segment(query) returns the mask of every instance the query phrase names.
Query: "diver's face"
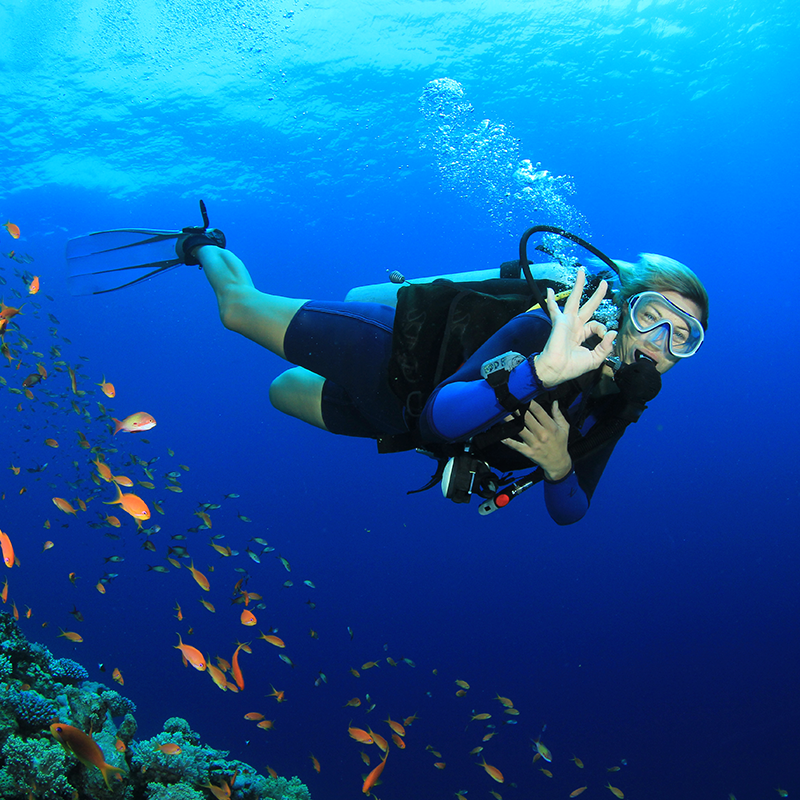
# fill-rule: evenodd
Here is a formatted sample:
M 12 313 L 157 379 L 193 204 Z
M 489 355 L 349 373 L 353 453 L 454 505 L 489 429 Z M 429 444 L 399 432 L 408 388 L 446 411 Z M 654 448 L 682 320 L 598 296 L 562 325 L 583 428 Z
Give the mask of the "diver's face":
M 634 362 L 637 351 L 650 358 L 656 363 L 657 371 L 663 374 L 674 366 L 680 359 L 676 358 L 669 352 L 666 326 L 644 334 L 638 332 L 629 319 L 629 312 L 626 304 L 620 333 L 617 338 L 617 351 L 623 363 L 628 364 Z M 696 303 L 675 291 L 665 291 L 660 294 L 679 308 L 699 320 L 702 310 Z M 679 315 L 665 311 L 663 316 L 677 327 L 685 324 Z

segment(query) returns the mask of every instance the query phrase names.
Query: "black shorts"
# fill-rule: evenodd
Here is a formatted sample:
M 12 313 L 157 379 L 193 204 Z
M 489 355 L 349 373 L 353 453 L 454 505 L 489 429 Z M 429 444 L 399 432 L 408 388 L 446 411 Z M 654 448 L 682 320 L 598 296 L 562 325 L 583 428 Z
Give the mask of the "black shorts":
M 389 387 L 387 373 L 392 347 L 392 334 L 395 308 L 375 303 L 323 301 L 309 301 L 300 308 L 288 326 L 284 341 L 285 359 L 325 378 L 322 394 L 322 417 L 327 429 L 336 434 L 373 438 L 407 432 L 401 402 Z

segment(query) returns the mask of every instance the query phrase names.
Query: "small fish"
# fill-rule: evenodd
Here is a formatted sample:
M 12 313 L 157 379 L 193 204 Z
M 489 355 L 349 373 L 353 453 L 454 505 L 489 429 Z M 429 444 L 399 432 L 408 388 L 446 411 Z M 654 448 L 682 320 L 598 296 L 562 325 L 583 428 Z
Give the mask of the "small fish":
M 174 743 L 167 743 L 163 744 L 157 744 L 154 746 L 163 753 L 167 755 L 177 755 L 182 753 L 182 749 L 178 744 Z
M 250 712 L 244 715 L 244 719 L 254 721 L 264 720 L 264 715 L 258 712 Z
M 587 786 L 583 786 L 576 789 L 569 794 L 569 798 L 573 798 L 578 796 L 581 794 L 586 790 Z
M 201 652 L 193 646 L 184 644 L 179 633 L 179 645 L 173 647 L 179 649 L 185 661 L 198 671 L 205 671 L 207 667 L 206 661 Z
M 373 744 L 374 741 L 372 736 L 367 731 L 363 729 L 350 726 L 348 729 L 348 733 L 350 737 L 362 744 Z
M 554 777 L 553 776 L 553 773 L 548 769 L 544 768 L 540 768 L 540 771 L 546 776 L 550 778 Z
M 624 794 L 622 790 L 616 787 L 612 786 L 609 781 L 606 786 L 619 800 L 623 800 Z
M 535 743 L 536 749 L 539 754 L 544 760 L 548 762 L 552 762 L 552 755 L 548 748 L 539 741 L 538 737 Z
M 109 779 L 113 777 L 122 781 L 122 770 L 106 763 L 102 752 L 100 748 L 91 736 L 76 728 L 60 722 L 55 722 L 50 725 L 50 731 L 52 735 L 62 746 L 67 754 L 74 755 L 84 764 L 88 766 L 93 766 L 100 770 L 107 788 L 111 790 Z
M 280 703 L 286 702 L 285 694 L 284 690 L 276 690 L 274 686 L 270 684 L 272 691 L 270 694 L 266 695 L 268 697 L 275 697 L 277 702 Z
M 465 690 L 469 690 L 470 686 L 466 681 L 460 680 L 457 679 L 455 682 L 459 687 Z
M 310 754 L 310 758 L 312 762 L 314 770 L 318 773 L 320 773 L 321 769 L 319 761 L 316 758 L 313 754 Z
M 30 282 L 28 286 L 28 293 L 31 295 L 37 294 L 40 288 L 39 276 L 34 276 Z
M 288 664 L 293 670 L 295 666 L 289 656 L 283 653 L 279 653 L 279 657 L 283 662 L 287 664 Z
M 241 612 L 240 619 L 241 625 L 249 626 L 253 626 L 257 624 L 257 619 L 253 613 L 246 608 Z
M 105 504 L 118 504 L 125 511 L 137 520 L 146 520 L 150 518 L 150 511 L 146 503 L 136 495 L 131 493 L 123 494 L 118 484 L 114 483 L 117 491 L 117 498 L 112 501 L 104 501 Z
M 345 703 L 343 707 L 348 707 L 346 706 L 355 707 L 359 707 L 361 704 L 361 698 L 355 697 L 349 700 Z
M 445 769 L 446 766 L 446 762 L 438 761 L 439 762 L 434 762 L 433 766 L 438 769 L 441 770 Z
M 2 551 L 2 557 L 5 564 L 8 568 L 12 568 L 15 563 L 15 556 L 13 547 L 10 539 L 6 533 L 0 531 L 0 547 Z
M 112 675 L 112 679 L 121 685 L 124 685 L 124 680 L 122 674 L 118 668 L 114 668 Z
M 129 433 L 136 432 L 141 432 L 152 429 L 156 424 L 155 419 L 149 414 L 145 412 L 137 412 L 130 415 L 123 420 L 119 420 L 113 417 L 111 418 L 115 424 L 114 436 L 120 431 Z
M 375 784 L 379 778 L 385 766 L 388 755 L 388 750 L 387 750 L 382 760 L 367 776 L 362 787 L 362 793 L 366 795 L 370 793 Z
M 57 636 L 65 638 L 70 641 L 74 643 L 79 643 L 84 641 L 81 635 L 75 632 L 64 631 L 64 630 L 60 628 L 58 629 L 62 632 Z
M 100 386 L 101 390 L 107 397 L 111 398 L 115 398 L 115 388 L 112 383 L 107 383 L 104 375 L 102 382 L 95 385 Z
M 77 510 L 72 507 L 69 502 L 62 497 L 54 497 L 53 501 L 58 509 L 66 514 L 74 514 L 76 517 L 78 514 Z
M 496 781 L 500 783 L 504 783 L 504 777 L 502 773 L 498 768 L 493 766 L 489 764 L 488 765 L 484 758 L 478 765 L 484 768 L 487 773 Z
M 267 720 L 265 719 L 257 723 L 256 727 L 266 730 L 270 730 L 274 729 L 274 720 Z
M 3 226 L 12 237 L 19 240 L 21 234 L 20 229 L 17 225 L 9 221 L 3 224 Z
M 584 764 L 581 759 L 575 756 L 574 756 L 570 759 L 574 762 L 577 767 L 582 769 L 584 768 Z
M 261 632 L 259 638 L 263 639 L 269 643 L 279 648 L 285 648 L 285 644 L 283 640 L 279 637 L 274 635 L 266 635 Z

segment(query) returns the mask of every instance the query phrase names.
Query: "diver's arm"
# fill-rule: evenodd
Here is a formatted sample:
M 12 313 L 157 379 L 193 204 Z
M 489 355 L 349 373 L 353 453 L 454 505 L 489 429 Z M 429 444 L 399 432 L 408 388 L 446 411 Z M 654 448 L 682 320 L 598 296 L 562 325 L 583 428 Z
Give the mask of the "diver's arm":
M 562 480 L 554 481 L 544 478 L 544 493 L 547 510 L 553 520 L 560 525 L 568 525 L 581 520 L 588 510 L 592 497 L 619 437 L 607 444 L 595 453 L 577 462 L 569 473 Z
M 502 420 L 509 413 L 498 401 L 494 390 L 481 375 L 481 364 L 499 354 L 510 351 L 533 354 L 509 373 L 509 392 L 525 403 L 544 391 L 533 364 L 534 356 L 542 350 L 551 332 L 551 323 L 540 311 L 518 315 L 504 326 L 477 350 L 456 373 L 437 386 L 426 403 L 419 424 L 424 440 L 434 442 L 464 440 Z

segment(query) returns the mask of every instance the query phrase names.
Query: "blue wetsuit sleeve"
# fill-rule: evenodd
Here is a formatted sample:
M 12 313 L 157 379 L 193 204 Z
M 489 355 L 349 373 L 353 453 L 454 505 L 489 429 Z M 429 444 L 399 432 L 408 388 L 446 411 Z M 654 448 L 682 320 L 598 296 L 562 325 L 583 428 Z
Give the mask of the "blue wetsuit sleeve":
M 476 380 L 456 382 L 438 386 L 426 408 L 424 420 L 427 425 L 426 434 L 431 434 L 435 440 L 456 441 L 468 438 L 503 420 L 509 413 L 498 401 L 493 388 L 482 377 Z M 532 356 L 511 371 L 508 386 L 511 394 L 526 403 L 544 390 L 535 373 Z
M 581 487 L 574 469 L 559 481 L 544 481 L 544 493 L 546 507 L 553 521 L 560 525 L 569 525 L 582 519 L 589 507 L 589 499 Z
M 559 481 L 544 481 L 544 491 L 546 507 L 552 519 L 559 525 L 568 525 L 581 520 L 588 510 L 592 497 L 619 437 L 610 442 L 593 454 L 577 463 L 569 474 Z
M 543 349 L 551 329 L 549 320 L 540 314 L 526 313 L 514 318 L 475 352 L 455 374 L 437 386 L 427 402 L 420 420 L 420 429 L 426 441 L 456 441 L 465 440 L 501 421 L 508 413 L 497 400 L 494 390 L 480 374 L 480 367 L 486 361 L 505 352 L 516 351 L 526 356 L 526 360 L 510 372 L 509 391 L 521 401 L 527 402 L 543 392 L 544 388 L 535 373 L 533 358 Z

